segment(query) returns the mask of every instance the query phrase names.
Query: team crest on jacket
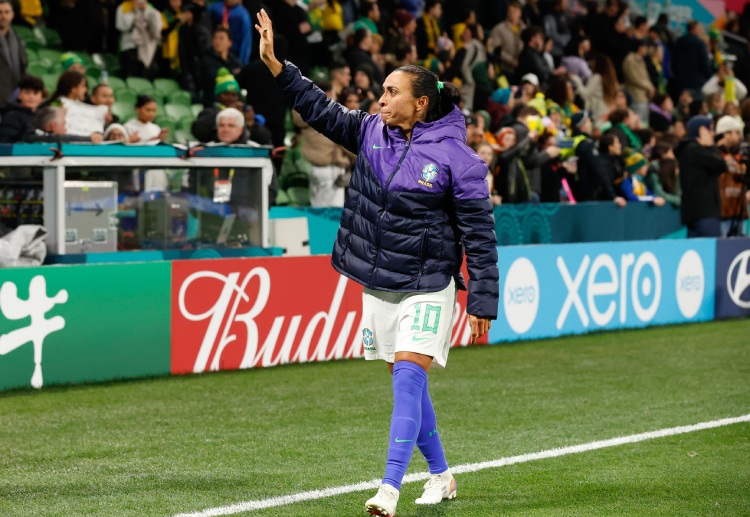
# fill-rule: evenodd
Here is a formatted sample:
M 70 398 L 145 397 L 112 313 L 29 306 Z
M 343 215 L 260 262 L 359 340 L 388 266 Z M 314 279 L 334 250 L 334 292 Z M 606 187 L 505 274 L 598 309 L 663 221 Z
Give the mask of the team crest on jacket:
M 422 171 L 422 179 L 418 181 L 421 184 L 430 188 L 434 187 L 432 183 L 436 178 L 438 173 L 437 165 L 433 163 L 428 163 L 430 164 L 425 165 Z

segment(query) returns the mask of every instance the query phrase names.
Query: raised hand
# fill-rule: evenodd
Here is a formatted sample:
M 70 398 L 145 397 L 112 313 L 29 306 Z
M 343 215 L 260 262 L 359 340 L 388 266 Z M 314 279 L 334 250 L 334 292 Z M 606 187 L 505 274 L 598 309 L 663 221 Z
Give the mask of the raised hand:
M 261 9 L 257 16 L 259 22 L 254 26 L 260 35 L 260 47 L 259 52 L 262 60 L 275 77 L 284 69 L 282 65 L 275 56 L 273 45 L 273 30 L 270 18 L 264 9 Z

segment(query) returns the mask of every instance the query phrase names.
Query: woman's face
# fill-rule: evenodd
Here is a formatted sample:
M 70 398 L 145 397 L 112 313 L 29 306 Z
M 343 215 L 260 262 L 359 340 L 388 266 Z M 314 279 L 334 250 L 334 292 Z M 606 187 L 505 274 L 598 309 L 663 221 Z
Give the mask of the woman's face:
M 676 121 L 673 127 L 673 133 L 677 138 L 681 139 L 685 138 L 687 134 L 685 126 L 683 122 L 681 121 Z
M 124 141 L 126 140 L 125 135 L 120 129 L 112 129 L 107 136 L 106 140 L 109 141 Z
M 620 90 L 620 91 L 617 92 L 615 99 L 615 105 L 617 109 L 626 109 L 628 108 L 627 103 L 627 98 L 624 92 Z
M 353 110 L 358 110 L 360 107 L 360 102 L 358 94 L 348 94 L 344 104 L 348 109 Z
M 674 110 L 674 104 L 671 98 L 672 97 L 666 96 L 661 106 L 661 107 L 664 111 L 668 113 L 672 113 Z
M 69 95 L 70 99 L 81 101 L 85 100 L 87 92 L 87 83 L 85 79 L 77 86 L 73 87 Z
M 402 72 L 393 72 L 386 79 L 383 86 L 384 92 L 378 101 L 381 107 L 381 116 L 383 123 L 390 127 L 400 127 L 409 132 L 418 120 L 423 119 L 426 114 L 427 102 L 426 98 L 415 99 L 412 93 L 410 75 Z
M 157 106 L 156 102 L 149 102 L 136 109 L 138 117 L 138 120 L 144 123 L 152 122 L 156 117 L 157 110 Z
M 356 86 L 361 89 L 365 90 L 369 89 L 371 85 L 369 77 L 365 72 L 360 70 L 355 73 L 354 81 Z
M 616 137 L 613 142 L 613 143 L 608 146 L 608 150 L 609 154 L 614 156 L 618 156 L 622 154 L 622 146 L 620 140 Z
M 494 153 L 490 145 L 483 144 L 477 149 L 477 153 L 482 160 L 489 166 L 493 159 Z

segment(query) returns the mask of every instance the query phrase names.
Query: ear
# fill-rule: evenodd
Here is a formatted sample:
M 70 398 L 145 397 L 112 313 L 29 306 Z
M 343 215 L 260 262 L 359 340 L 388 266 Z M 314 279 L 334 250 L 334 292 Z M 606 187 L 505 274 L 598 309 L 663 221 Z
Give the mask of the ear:
M 416 100 L 416 111 L 420 113 L 424 112 L 429 104 L 429 100 L 427 96 L 423 96 L 417 99 Z

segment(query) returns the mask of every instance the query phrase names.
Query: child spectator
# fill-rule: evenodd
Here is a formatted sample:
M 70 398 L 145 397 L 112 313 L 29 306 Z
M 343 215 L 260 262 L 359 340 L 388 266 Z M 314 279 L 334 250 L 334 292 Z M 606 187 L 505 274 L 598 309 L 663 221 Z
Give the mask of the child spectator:
M 656 195 L 664 198 L 672 205 L 679 207 L 681 202 L 681 188 L 678 179 L 679 170 L 676 158 L 674 154 L 674 147 L 677 139 L 672 136 L 667 135 L 657 141 L 651 154 L 651 161 L 648 173 L 645 179 L 646 186 Z
M 124 126 L 128 133 L 137 133 L 140 137 L 139 141 L 133 143 L 155 143 L 166 138 L 168 133 L 168 128 L 161 128 L 152 122 L 156 118 L 157 109 L 157 105 L 153 97 L 146 95 L 139 95 L 135 104 L 136 112 L 136 118 L 128 121 Z
M 104 133 L 104 141 L 119 141 L 125 143 L 130 140 L 129 134 L 125 127 L 118 123 L 113 123 L 108 126 Z
M 651 202 L 656 206 L 663 206 L 665 202 L 664 198 L 656 196 L 647 187 L 644 182 L 645 176 L 648 170 L 648 163 L 643 155 L 638 152 L 632 152 L 625 158 L 625 165 L 626 175 L 619 183 L 619 188 L 622 195 L 627 201 L 634 201 Z
M 7 143 L 14 143 L 20 141 L 26 132 L 29 125 L 33 123 L 34 117 L 38 107 L 41 105 L 45 91 L 43 81 L 39 78 L 34 76 L 26 75 L 21 78 L 18 85 L 19 91 L 17 101 L 6 106 L 0 126 L 0 142 Z

